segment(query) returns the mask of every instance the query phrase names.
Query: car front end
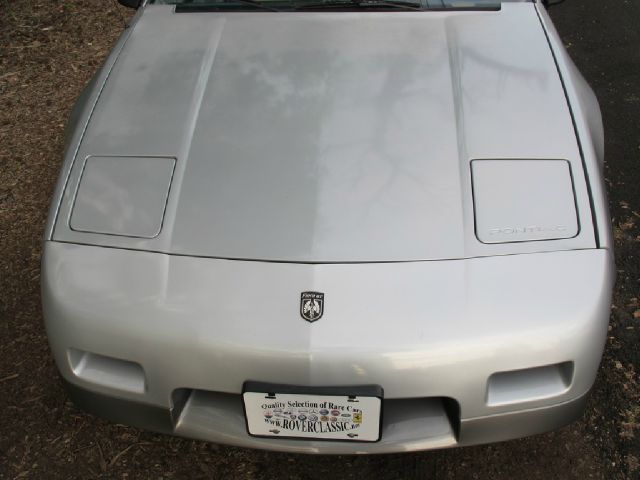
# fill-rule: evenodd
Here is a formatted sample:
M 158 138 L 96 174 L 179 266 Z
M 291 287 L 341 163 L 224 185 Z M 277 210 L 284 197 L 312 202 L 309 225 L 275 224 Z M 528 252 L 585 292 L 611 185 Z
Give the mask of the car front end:
M 74 401 L 85 409 L 118 422 L 216 443 L 294 452 L 336 454 L 402 452 L 500 441 L 552 430 L 580 417 L 597 372 L 606 336 L 614 274 L 611 236 L 602 176 L 602 128 L 597 102 L 566 54 L 541 4 L 517 1 L 474 8 L 429 8 L 413 11 L 235 11 L 180 8 L 159 2 L 143 5 L 75 111 L 69 145 L 45 234 L 42 279 L 45 324 L 56 363 Z

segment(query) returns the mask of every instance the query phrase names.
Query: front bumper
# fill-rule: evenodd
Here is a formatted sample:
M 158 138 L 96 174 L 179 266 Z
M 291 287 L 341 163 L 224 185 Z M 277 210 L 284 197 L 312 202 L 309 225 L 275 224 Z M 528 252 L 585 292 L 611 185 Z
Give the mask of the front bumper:
M 48 242 L 43 257 L 43 299 L 46 326 L 56 362 L 75 399 L 82 407 L 117 421 L 184 436 L 240 446 L 315 453 L 375 453 L 416 450 L 499 441 L 554 429 L 578 417 L 596 374 L 606 335 L 614 270 L 611 254 L 608 250 L 586 250 L 460 260 L 379 264 L 303 265 L 206 259 Z M 245 380 L 315 386 L 381 385 L 385 392 L 382 440 L 374 444 L 251 438 L 246 432 L 240 394 Z M 299 317 L 299 293 L 306 290 L 325 292 L 325 317 L 311 324 Z
M 462 420 L 456 427 L 454 418 L 445 419 L 436 401 L 415 400 L 408 402 L 385 401 L 381 441 L 374 443 L 338 442 L 258 438 L 247 435 L 242 404 L 241 395 L 194 392 L 184 401 L 170 409 L 139 403 L 89 391 L 65 381 L 66 388 L 75 404 L 86 411 L 118 423 L 135 426 L 162 433 L 204 440 L 216 443 L 251 448 L 300 453 L 331 454 L 369 454 L 407 452 L 497 442 L 545 432 L 561 427 L 581 417 L 589 394 L 565 402 L 550 406 L 527 410 Z

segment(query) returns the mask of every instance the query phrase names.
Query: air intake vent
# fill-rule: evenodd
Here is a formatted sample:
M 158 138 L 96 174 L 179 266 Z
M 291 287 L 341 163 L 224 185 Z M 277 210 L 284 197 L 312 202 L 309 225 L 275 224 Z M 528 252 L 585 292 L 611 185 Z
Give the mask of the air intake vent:
M 141 366 L 137 363 L 74 349 L 70 349 L 68 353 L 69 362 L 75 375 L 84 380 L 91 383 L 120 390 L 138 393 L 144 393 L 145 389 L 145 375 Z
M 560 395 L 566 392 L 571 384 L 573 373 L 573 362 L 565 362 L 552 365 L 520 370 L 496 373 L 489 377 L 487 395 L 487 405 L 492 406 L 505 405 L 543 399 Z

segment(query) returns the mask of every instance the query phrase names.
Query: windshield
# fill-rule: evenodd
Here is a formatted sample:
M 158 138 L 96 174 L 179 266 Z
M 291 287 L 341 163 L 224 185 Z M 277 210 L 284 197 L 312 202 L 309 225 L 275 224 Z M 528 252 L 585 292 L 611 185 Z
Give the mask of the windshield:
M 496 0 L 154 0 L 150 3 L 176 5 L 176 12 L 251 10 L 284 11 L 299 10 L 416 10 L 499 10 L 501 2 Z

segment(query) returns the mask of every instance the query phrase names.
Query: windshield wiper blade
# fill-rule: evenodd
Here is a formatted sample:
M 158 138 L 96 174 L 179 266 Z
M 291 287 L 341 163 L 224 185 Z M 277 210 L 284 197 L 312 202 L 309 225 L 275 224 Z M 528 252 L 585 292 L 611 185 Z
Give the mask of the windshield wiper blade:
M 218 10 L 222 8 L 231 6 L 235 4 L 252 6 L 257 9 L 268 10 L 268 11 L 279 12 L 283 10 L 267 5 L 259 0 L 229 0 L 227 1 L 224 0 L 220 1 L 216 1 L 203 4 L 191 4 L 185 3 L 176 5 L 176 13 L 185 12 L 192 12 L 205 11 Z
M 321 2 L 303 4 L 299 4 L 294 7 L 295 10 L 315 9 L 350 8 L 388 8 L 410 10 L 423 10 L 424 6 L 419 2 L 404 0 L 328 0 Z

